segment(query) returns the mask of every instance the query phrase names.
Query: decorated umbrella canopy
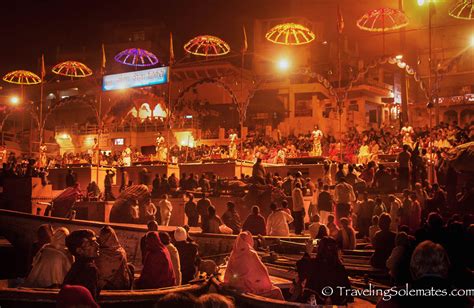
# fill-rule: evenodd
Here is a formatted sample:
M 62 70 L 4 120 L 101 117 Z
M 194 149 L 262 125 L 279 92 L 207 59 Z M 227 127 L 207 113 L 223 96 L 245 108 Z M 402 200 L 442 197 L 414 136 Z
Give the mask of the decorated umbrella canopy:
M 146 50 L 138 48 L 130 48 L 120 52 L 114 57 L 115 61 L 126 65 L 140 67 L 154 66 L 159 62 L 158 58 L 152 53 Z
M 184 50 L 189 53 L 194 55 L 203 56 L 219 56 L 224 55 L 230 52 L 230 46 L 226 42 L 219 38 L 215 36 L 207 35 L 203 35 L 194 38 L 187 42 L 184 46 Z
M 472 20 L 474 19 L 474 15 L 473 0 L 462 0 L 458 2 L 450 9 L 449 14 L 451 16 L 458 19 Z
M 289 45 L 301 45 L 306 44 L 312 42 L 315 38 L 315 34 L 310 30 L 306 27 L 300 24 L 290 23 L 283 23 L 285 24 L 280 24 L 270 29 L 265 35 L 266 39 L 276 44 Z
M 24 70 L 18 70 L 7 73 L 3 78 L 3 80 L 9 83 L 18 84 L 23 86 L 24 85 L 32 85 L 41 83 L 41 78 L 32 72 Z
M 93 74 L 92 70 L 84 64 L 80 62 L 74 61 L 66 61 L 58 64 L 53 67 L 52 72 L 59 75 L 70 77 L 74 77 L 81 78 L 89 76 Z
M 408 23 L 408 19 L 404 12 L 398 9 L 388 8 L 379 8 L 366 13 L 357 21 L 357 26 L 362 30 L 373 32 L 382 32 L 383 40 L 383 53 L 385 53 L 385 37 L 384 33 L 387 31 L 396 30 L 405 27 Z

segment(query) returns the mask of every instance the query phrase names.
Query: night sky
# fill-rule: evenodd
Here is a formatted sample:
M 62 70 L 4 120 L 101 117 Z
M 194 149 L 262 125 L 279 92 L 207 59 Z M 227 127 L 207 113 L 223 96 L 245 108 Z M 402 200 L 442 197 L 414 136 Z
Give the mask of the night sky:
M 82 46 L 93 48 L 101 44 L 102 24 L 124 20 L 151 20 L 158 24 L 163 23 L 178 39 L 206 33 L 222 36 L 231 43 L 241 37 L 241 28 L 243 23 L 251 29 L 253 17 L 274 17 L 283 16 L 287 7 L 284 3 L 289 1 L 273 0 L 245 1 L 225 0 L 203 0 L 199 1 L 189 0 L 156 1 L 142 0 L 116 0 L 112 1 L 86 0 L 75 1 L 61 0 L 28 0 L 24 1 L 1 1 L 0 8 L 0 16 L 2 44 L 0 51 L 0 73 L 4 73 L 10 70 L 22 68 L 36 70 L 39 56 L 44 52 L 47 63 L 55 60 L 54 55 L 58 47 L 62 50 L 80 50 Z
M 239 50 L 242 43 L 242 25 L 246 25 L 251 51 L 253 19 L 258 18 L 273 18 L 293 16 L 303 16 L 315 21 L 323 21 L 328 31 L 335 33 L 336 4 L 340 2 L 346 26 L 343 34 L 356 38 L 365 54 L 379 49 L 380 42 L 374 41 L 374 36 L 380 39 L 380 35 L 361 31 L 355 27 L 355 20 L 368 10 L 383 6 L 398 7 L 398 0 L 200 0 L 81 0 L 77 1 L 65 0 L 0 0 L 0 30 L 2 39 L 0 53 L 0 75 L 14 69 L 28 69 L 38 72 L 41 53 L 45 53 L 46 65 L 55 65 L 57 50 L 66 51 L 79 51 L 83 48 L 100 50 L 100 44 L 107 39 L 102 37 L 103 24 L 132 20 L 146 20 L 165 25 L 166 31 L 172 31 L 175 39 L 175 52 L 178 59 L 182 54 L 182 44 L 193 37 L 202 34 L 211 34 L 219 36 L 229 43 L 234 50 Z M 468 37 L 474 33 L 474 22 L 456 20 L 448 16 L 447 11 L 454 1 L 436 1 L 437 12 L 434 18 L 434 26 L 448 26 L 440 30 L 434 29 L 433 47 L 450 48 L 461 48 L 466 45 Z M 405 10 L 411 22 L 407 28 L 408 44 L 418 49 L 427 47 L 427 9 L 418 7 L 415 0 L 404 0 Z M 398 46 L 398 34 L 385 36 L 389 47 L 391 38 L 394 49 Z

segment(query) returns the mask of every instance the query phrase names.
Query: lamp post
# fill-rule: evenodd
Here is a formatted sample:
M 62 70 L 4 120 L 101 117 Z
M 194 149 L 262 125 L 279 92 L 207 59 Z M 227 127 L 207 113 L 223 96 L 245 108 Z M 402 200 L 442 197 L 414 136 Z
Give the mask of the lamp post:
M 13 111 L 7 111 L 6 115 L 3 118 L 0 123 L 0 127 L 1 139 L 0 146 L 3 146 L 4 144 L 4 132 L 3 127 L 6 120 L 11 113 Z M 21 101 L 19 97 L 17 96 L 0 96 L 4 98 L 8 98 L 8 103 L 14 108 L 19 105 Z

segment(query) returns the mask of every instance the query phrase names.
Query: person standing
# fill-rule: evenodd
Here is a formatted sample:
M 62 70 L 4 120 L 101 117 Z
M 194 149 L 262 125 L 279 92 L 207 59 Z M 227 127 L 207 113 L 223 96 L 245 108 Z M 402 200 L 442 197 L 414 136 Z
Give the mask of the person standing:
M 274 236 L 289 236 L 289 224 L 293 221 L 293 217 L 286 212 L 280 209 L 278 209 L 276 203 L 270 203 L 270 207 L 272 211 L 270 215 L 268 216 L 267 221 L 266 227 L 267 235 Z
M 207 221 L 208 217 L 208 208 L 212 205 L 210 199 L 207 198 L 205 193 L 202 193 L 201 198 L 197 203 L 197 210 L 199 214 L 201 222 L 201 226 L 205 225 Z
M 161 224 L 165 226 L 168 226 L 169 224 L 173 208 L 172 204 L 171 203 L 168 199 L 168 195 L 167 194 L 163 194 L 162 199 L 159 203 L 160 211 L 162 222 Z
M 119 190 L 119 192 L 122 192 L 127 187 L 129 180 L 129 175 L 127 171 L 122 166 L 121 171 L 121 182 Z
M 266 172 L 264 167 L 262 163 L 262 159 L 261 158 L 257 158 L 257 160 L 252 169 L 252 175 L 254 182 L 260 184 L 265 185 L 265 180 Z
M 351 209 L 351 203 L 356 200 L 355 194 L 352 186 L 345 182 L 345 178 L 341 177 L 338 182 L 338 183 L 335 187 L 334 195 L 336 204 L 336 218 L 338 222 L 343 217 L 349 218 L 350 213 Z
M 304 202 L 303 195 L 301 187 L 301 185 L 298 181 L 295 185 L 295 187 L 292 191 L 293 213 L 295 232 L 295 234 L 299 235 L 303 233 L 304 229 Z
M 399 153 L 397 160 L 398 160 L 399 164 L 399 185 L 398 190 L 408 189 L 409 185 L 410 165 L 411 159 L 411 155 L 408 151 L 409 147 L 406 143 L 403 146 L 403 151 Z
M 328 220 L 328 216 L 333 212 L 333 200 L 332 196 L 329 192 L 329 187 L 326 183 L 323 187 L 323 190 L 319 193 L 318 200 L 317 205 L 318 203 L 318 209 L 320 217 L 320 220 L 322 224 L 327 224 Z
M 106 172 L 106 175 L 104 181 L 104 191 L 105 201 L 111 201 L 115 200 L 115 198 L 112 192 L 112 188 L 113 178 L 115 176 L 115 172 L 111 171 L 113 170 L 108 169 Z
M 77 181 L 77 176 L 72 169 L 68 169 L 68 172 L 66 176 L 66 187 L 74 187 L 74 186 Z
M 187 225 L 191 227 L 197 227 L 198 225 L 199 217 L 199 213 L 197 209 L 197 205 L 195 201 L 194 200 L 194 196 L 191 192 L 186 195 L 188 196 L 188 200 L 185 204 L 184 209 L 187 219 Z

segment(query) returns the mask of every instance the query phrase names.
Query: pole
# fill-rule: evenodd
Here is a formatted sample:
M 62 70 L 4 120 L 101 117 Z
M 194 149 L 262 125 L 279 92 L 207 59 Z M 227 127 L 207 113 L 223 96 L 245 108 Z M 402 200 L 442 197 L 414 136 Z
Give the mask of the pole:
M 97 141 L 97 152 L 92 154 L 96 156 L 96 164 L 97 162 L 96 171 L 96 182 L 98 186 L 99 184 L 99 175 L 100 155 L 100 140 L 102 128 L 101 114 L 102 102 L 102 89 L 99 89 L 99 100 L 98 121 Z
M 342 163 L 343 159 L 342 150 L 342 98 L 339 97 L 339 94 L 336 95 L 337 105 L 337 110 L 339 114 L 339 146 L 340 162 Z M 340 93 L 342 76 L 342 72 L 341 53 L 341 34 L 338 30 L 338 45 L 337 43 L 338 49 L 338 93 Z
M 171 122 L 171 118 L 172 114 L 171 109 L 172 111 L 171 105 L 172 101 L 171 100 L 171 92 L 172 88 L 171 81 L 171 70 L 172 64 L 170 60 L 168 71 L 168 108 L 167 123 L 167 146 L 166 165 L 167 171 L 165 172 L 168 172 L 169 165 L 170 145 L 170 140 Z
M 243 170 L 243 152 L 244 136 L 243 132 L 244 118 L 245 112 L 243 109 L 245 103 L 243 102 L 236 102 L 241 105 L 239 108 L 240 136 L 241 134 L 240 147 L 240 177 L 242 176 Z M 241 81 L 241 99 L 243 99 L 243 74 L 245 55 L 245 51 L 246 50 L 242 49 L 241 64 L 241 69 L 240 73 Z

